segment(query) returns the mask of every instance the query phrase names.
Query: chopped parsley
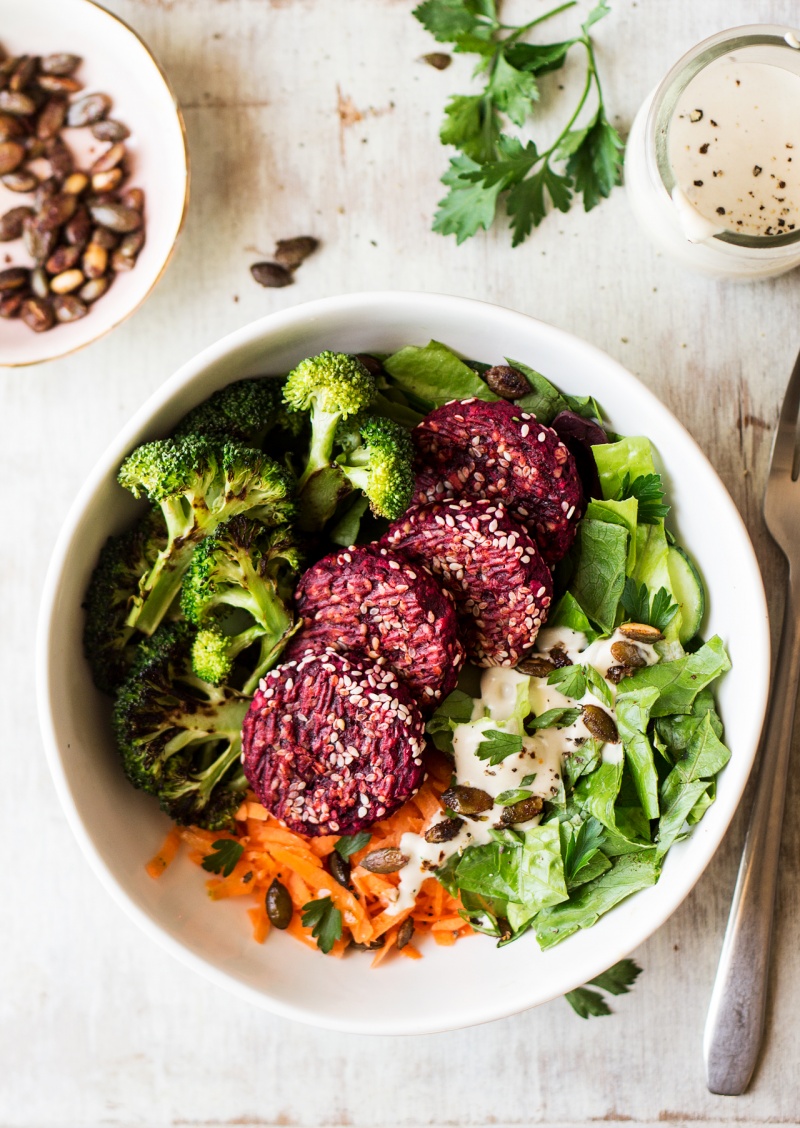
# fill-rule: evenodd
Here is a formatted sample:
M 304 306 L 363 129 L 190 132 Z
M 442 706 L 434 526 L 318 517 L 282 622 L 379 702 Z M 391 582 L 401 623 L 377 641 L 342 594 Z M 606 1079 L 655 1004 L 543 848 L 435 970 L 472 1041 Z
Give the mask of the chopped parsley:
M 209 872 L 220 874 L 224 877 L 230 876 L 245 850 L 242 844 L 232 839 L 218 839 L 212 843 L 213 851 L 202 859 L 202 867 Z
M 312 937 L 316 939 L 319 948 L 323 953 L 328 954 L 342 934 L 342 915 L 339 909 L 335 907 L 330 896 L 313 900 L 302 906 L 302 926 L 312 929 Z

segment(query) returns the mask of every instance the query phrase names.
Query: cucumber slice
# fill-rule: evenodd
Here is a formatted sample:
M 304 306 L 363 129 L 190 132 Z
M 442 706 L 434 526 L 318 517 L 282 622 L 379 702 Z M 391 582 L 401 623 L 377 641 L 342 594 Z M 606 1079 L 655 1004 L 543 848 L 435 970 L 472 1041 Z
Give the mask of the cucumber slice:
M 696 636 L 700 629 L 705 611 L 705 591 L 703 582 L 696 567 L 684 550 L 673 543 L 668 550 L 667 563 L 674 597 L 678 603 L 682 621 L 679 633 L 679 641 L 684 646 Z

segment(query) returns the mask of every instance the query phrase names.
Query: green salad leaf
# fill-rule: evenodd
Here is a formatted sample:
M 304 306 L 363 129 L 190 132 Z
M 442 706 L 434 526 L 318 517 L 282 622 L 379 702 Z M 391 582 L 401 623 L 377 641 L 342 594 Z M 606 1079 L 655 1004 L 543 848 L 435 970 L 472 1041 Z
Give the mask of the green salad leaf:
M 619 602 L 624 588 L 627 553 L 628 531 L 620 525 L 594 519 L 582 519 L 577 539 L 578 553 L 570 591 L 588 618 L 605 633 L 609 634 L 613 631 Z
M 302 927 L 312 928 L 312 935 L 317 941 L 318 947 L 323 953 L 328 954 L 342 934 L 342 915 L 340 910 L 335 907 L 330 896 L 326 896 L 309 902 L 302 906 Z
M 523 742 L 521 737 L 513 733 L 490 729 L 485 731 L 475 754 L 479 759 L 488 761 L 490 765 L 496 766 L 509 756 L 521 752 L 523 746 Z
M 217 839 L 212 844 L 212 853 L 204 856 L 201 863 L 203 869 L 209 872 L 220 874 L 224 877 L 230 876 L 243 853 L 244 849 L 242 843 L 229 839 Z
M 559 729 L 571 726 L 577 721 L 581 714 L 581 710 L 577 708 L 563 707 L 555 707 L 537 716 L 531 715 L 527 717 L 524 723 L 525 730 L 528 736 L 541 729 L 554 728 Z
M 498 398 L 476 372 L 443 343 L 432 340 L 425 347 L 407 346 L 384 360 L 383 366 L 394 384 L 404 392 L 412 406 L 419 406 L 426 413 L 454 399 L 466 399 L 474 397 L 488 401 L 494 401 Z

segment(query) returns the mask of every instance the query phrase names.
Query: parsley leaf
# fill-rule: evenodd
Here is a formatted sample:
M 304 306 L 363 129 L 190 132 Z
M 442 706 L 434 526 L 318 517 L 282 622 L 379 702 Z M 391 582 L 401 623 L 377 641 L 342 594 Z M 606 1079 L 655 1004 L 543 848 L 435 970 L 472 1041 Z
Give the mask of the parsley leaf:
M 571 665 L 556 669 L 547 677 L 547 684 L 554 686 L 565 696 L 577 700 L 583 697 L 586 692 L 586 680 L 583 667 L 579 665 Z
M 560 729 L 574 724 L 580 716 L 582 711 L 578 708 L 556 707 L 541 714 L 537 717 L 532 715 L 528 716 L 523 723 L 528 736 L 541 729 L 554 728 Z
M 532 773 L 524 776 L 521 782 L 521 787 L 526 787 L 530 785 L 534 782 L 536 778 L 538 773 Z
M 568 212 L 576 192 L 582 196 L 585 209 L 590 210 L 621 181 L 623 143 L 607 117 L 591 34 L 591 27 L 610 12 L 605 0 L 592 9 L 575 36 L 555 43 L 531 43 L 522 41 L 534 28 L 574 4 L 568 2 L 519 26 L 499 22 L 496 0 L 423 0 L 412 13 L 438 42 L 450 42 L 456 52 L 478 56 L 474 76 L 484 83 L 480 93 L 454 95 L 448 102 L 439 138 L 460 150 L 441 179 L 450 192 L 439 202 L 432 229 L 444 235 L 455 235 L 458 244 L 494 222 L 499 198 L 503 195 L 515 247 L 524 241 L 551 208 Z M 562 69 L 573 47 L 583 47 L 586 77 L 576 106 L 552 144 L 540 152 L 532 140 L 525 144 L 504 131 L 504 117 L 512 127 L 526 128 L 540 101 L 538 77 Z M 594 113 L 586 112 L 594 100 Z
M 201 867 L 209 872 L 220 874 L 224 877 L 230 876 L 243 853 L 244 849 L 242 844 L 232 839 L 218 839 L 212 843 L 213 852 L 203 857 Z
M 632 497 L 637 499 L 638 503 L 637 522 L 644 524 L 655 524 L 668 515 L 671 506 L 663 504 L 664 490 L 660 475 L 654 474 L 639 475 L 631 481 L 630 472 L 625 472 L 620 488 L 615 496 L 615 500 L 626 500 Z
M 563 850 L 565 877 L 568 886 L 573 883 L 576 876 L 589 862 L 599 850 L 603 835 L 603 826 L 595 817 L 591 816 L 580 825 L 576 832 L 567 824 L 562 824 L 563 831 L 568 834 Z
M 610 707 L 614 707 L 614 698 L 606 681 L 598 671 L 593 667 L 588 665 L 583 668 L 585 675 L 588 688 L 598 699 L 602 701 Z
M 632 959 L 624 959 L 605 972 L 590 981 L 591 985 L 599 987 L 613 995 L 627 994 L 642 970 Z M 612 1012 L 605 998 L 597 991 L 590 990 L 588 985 L 567 993 L 564 997 L 579 1016 L 585 1019 L 594 1016 L 610 1015 Z
M 347 835 L 339 838 L 334 847 L 337 853 L 344 859 L 348 859 L 354 854 L 366 847 L 369 843 L 372 835 L 364 830 L 353 835 Z
M 489 730 L 483 733 L 483 737 L 476 751 L 476 756 L 481 760 L 487 760 L 491 766 L 496 766 L 509 756 L 520 752 L 523 746 L 523 742 L 521 737 L 511 733 L 502 732 L 498 730 Z
M 531 798 L 533 793 L 526 789 L 521 788 L 519 789 L 503 791 L 495 797 L 495 804 L 502 806 L 511 806 L 517 803 Z
M 639 586 L 631 577 L 627 577 L 620 601 L 624 609 L 633 621 L 648 624 L 663 632 L 677 613 L 679 607 L 672 602 L 669 592 L 664 587 L 660 588 L 651 601 L 648 587 L 643 583 Z
M 302 906 L 302 926 L 312 929 L 312 936 L 317 940 L 318 948 L 327 955 L 332 949 L 334 944 L 342 935 L 342 913 L 334 906 L 330 895 L 309 902 Z

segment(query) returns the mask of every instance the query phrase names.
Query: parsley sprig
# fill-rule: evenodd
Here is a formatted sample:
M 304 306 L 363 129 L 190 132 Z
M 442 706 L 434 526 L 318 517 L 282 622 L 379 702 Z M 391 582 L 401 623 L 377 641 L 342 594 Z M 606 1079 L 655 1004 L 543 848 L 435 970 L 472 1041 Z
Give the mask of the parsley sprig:
M 445 235 L 454 234 L 459 244 L 493 222 L 501 195 L 511 221 L 512 245 L 517 246 L 541 223 L 551 206 L 565 213 L 579 194 L 588 212 L 621 181 L 623 142 L 607 117 L 590 29 L 610 12 L 606 0 L 599 0 L 573 38 L 549 44 L 535 44 L 522 41 L 537 26 L 577 4 L 571 0 L 520 26 L 502 23 L 498 11 L 498 0 L 425 0 L 412 13 L 438 41 L 451 43 L 455 52 L 478 55 L 474 75 L 485 82 L 482 93 L 451 97 L 439 135 L 442 143 L 459 149 L 441 180 L 449 190 L 434 218 L 433 230 Z M 563 68 L 572 47 L 584 49 L 587 70 L 578 103 L 554 142 L 541 152 L 533 140 L 525 141 L 504 131 L 504 120 L 523 128 L 540 98 L 538 77 Z M 585 110 L 594 92 L 594 110 L 586 120 Z
M 656 474 L 639 475 L 631 481 L 630 472 L 626 472 L 616 496 L 616 500 L 625 500 L 629 498 L 636 498 L 638 502 L 637 522 L 644 524 L 656 524 L 668 515 L 671 507 L 663 503 L 664 489 L 660 475 Z
M 317 940 L 317 945 L 323 953 L 328 954 L 332 949 L 336 941 L 341 937 L 343 921 L 341 911 L 335 907 L 330 896 L 327 896 L 308 902 L 302 906 L 302 927 L 312 928 L 312 937 Z
M 212 852 L 204 856 L 201 863 L 203 869 L 209 872 L 220 874 L 224 877 L 230 876 L 243 853 L 244 849 L 242 844 L 230 838 L 215 840 L 212 845 Z
M 632 959 L 624 959 L 590 981 L 591 985 L 596 986 L 615 996 L 628 993 L 642 970 Z M 607 1001 L 598 991 L 593 991 L 584 986 L 567 993 L 564 997 L 580 1017 L 585 1018 L 608 1015 L 612 1013 Z
M 649 590 L 645 584 L 638 585 L 631 577 L 627 577 L 620 602 L 633 621 L 651 625 L 660 631 L 664 631 L 677 613 L 679 607 L 673 603 L 670 595 L 666 588 L 660 588 L 651 599 Z

